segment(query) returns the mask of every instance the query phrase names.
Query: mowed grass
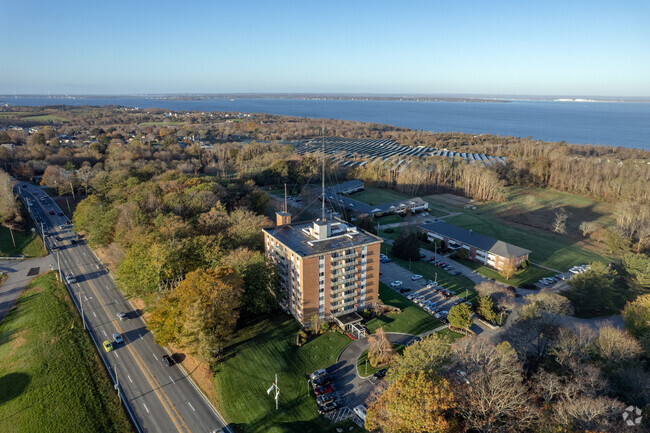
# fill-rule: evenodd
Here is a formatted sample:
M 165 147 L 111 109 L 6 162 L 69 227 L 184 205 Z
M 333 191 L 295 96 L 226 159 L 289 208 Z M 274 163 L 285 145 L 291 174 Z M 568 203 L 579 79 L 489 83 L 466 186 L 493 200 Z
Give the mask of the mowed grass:
M 373 367 L 368 359 L 368 350 L 365 350 L 360 356 L 357 361 L 357 370 L 360 376 L 365 377 L 371 376 L 378 371 L 384 368 L 388 368 L 391 364 L 391 363 L 375 367 Z M 402 354 L 406 346 L 399 344 L 393 344 L 392 346 L 396 353 Z
M 24 117 L 21 119 L 27 121 L 42 122 L 68 122 L 68 119 L 59 116 L 47 114 L 43 115 L 41 115 Z
M 110 380 L 88 335 L 83 331 L 82 324 L 63 284 L 56 282 L 55 273 L 48 273 L 35 278 L 20 296 L 0 327 L 0 426 L 3 433 L 22 432 L 127 432 L 134 431 L 117 397 Z
M 144 122 L 140 123 L 140 125 L 147 126 L 163 126 L 167 125 L 174 126 L 179 126 L 187 124 L 187 122 L 183 121 L 152 121 L 148 122 Z
M 401 217 L 398 215 L 392 214 L 394 215 L 388 215 L 380 217 L 376 219 L 375 218 L 375 223 L 382 225 L 397 223 L 399 223 L 403 221 Z
M 12 241 L 11 232 L 5 226 L 0 226 L 0 256 L 14 256 L 23 254 L 28 257 L 39 257 L 47 254 L 42 240 L 36 232 L 32 232 L 30 228 L 34 227 L 30 223 L 27 230 L 23 231 L 13 231 L 13 236 L 16 243 L 15 248 Z
M 378 328 L 383 327 L 386 332 L 407 333 L 405 334 L 417 335 L 435 329 L 443 324 L 418 306 L 380 281 L 379 286 L 379 298 L 384 304 L 393 306 L 401 309 L 401 313 L 386 314 L 372 319 L 365 324 L 366 329 L 373 334 Z
M 366 186 L 363 191 L 357 192 L 348 196 L 351 198 L 360 201 L 369 205 L 374 205 L 397 201 L 409 198 L 409 196 L 390 189 L 371 187 Z
M 226 360 L 217 366 L 215 381 L 220 411 L 227 421 L 241 432 L 301 433 L 306 432 L 334 432 L 338 424 L 331 424 L 318 414 L 313 392 L 308 398 L 307 374 L 335 363 L 339 354 L 351 341 L 347 336 L 332 332 L 320 336 L 301 347 L 296 347 L 296 336 L 300 326 L 293 318 L 283 313 L 277 313 L 272 317 L 254 319 L 239 330 L 230 346 L 226 348 Z M 274 398 L 266 392 L 274 381 L 277 373 L 280 391 L 279 408 L 276 412 Z
M 448 328 L 444 328 L 436 333 L 442 336 L 446 336 L 451 339 L 452 343 L 457 340 L 462 338 L 466 336 L 461 333 L 460 333 L 453 331 Z
M 467 290 L 468 300 L 473 302 L 476 295 L 475 286 L 474 282 L 462 274 L 455 276 L 451 275 L 442 269 L 429 262 L 419 260 L 410 262 L 396 257 L 391 254 L 392 245 L 382 243 L 381 248 L 382 253 L 388 255 L 394 263 L 410 271 L 414 274 L 419 274 L 423 276 L 425 280 L 433 280 L 438 282 L 440 286 L 455 293 L 459 296 L 464 297 Z M 421 286 L 421 281 L 409 282 L 404 282 L 408 286 L 418 287 Z
M 556 270 L 565 271 L 574 265 L 578 265 L 598 261 L 607 263 L 612 260 L 611 258 L 595 253 L 575 245 L 564 236 L 531 227 L 525 229 L 506 224 L 498 218 L 485 214 L 474 214 L 466 213 L 462 215 L 446 218 L 447 222 L 505 241 L 532 251 L 529 257 L 531 261 Z
M 533 284 L 542 278 L 554 276 L 557 273 L 532 265 L 531 265 L 524 269 L 519 269 L 516 275 L 507 280 L 497 271 L 481 264 L 470 260 L 462 260 L 460 263 L 475 270 L 480 274 L 486 277 L 500 282 L 509 285 L 520 287 L 525 284 Z

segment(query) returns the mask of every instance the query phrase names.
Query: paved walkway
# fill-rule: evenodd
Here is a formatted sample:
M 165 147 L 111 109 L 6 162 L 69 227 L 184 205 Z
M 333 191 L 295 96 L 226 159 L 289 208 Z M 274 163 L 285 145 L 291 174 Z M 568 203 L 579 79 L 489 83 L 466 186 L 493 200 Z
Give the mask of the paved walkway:
M 15 302 L 15 301 L 32 278 L 39 274 L 50 270 L 50 265 L 54 266 L 54 261 L 52 256 L 20 260 L 4 260 L 0 261 L 0 272 L 8 276 L 0 288 L 0 324 L 2 322 Z

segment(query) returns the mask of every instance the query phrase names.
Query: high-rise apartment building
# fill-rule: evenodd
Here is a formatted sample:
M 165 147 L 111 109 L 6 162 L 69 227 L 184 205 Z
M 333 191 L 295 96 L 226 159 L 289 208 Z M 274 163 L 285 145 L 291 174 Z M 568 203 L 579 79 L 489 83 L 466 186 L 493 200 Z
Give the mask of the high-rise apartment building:
M 303 324 L 309 323 L 313 315 L 317 314 L 321 319 L 352 312 L 378 302 L 378 293 L 381 239 L 339 219 L 319 219 L 312 221 L 292 224 L 290 212 L 277 212 L 276 217 L 276 228 L 264 229 L 266 255 L 278 265 L 280 273 L 280 282 L 285 291 L 284 308 Z

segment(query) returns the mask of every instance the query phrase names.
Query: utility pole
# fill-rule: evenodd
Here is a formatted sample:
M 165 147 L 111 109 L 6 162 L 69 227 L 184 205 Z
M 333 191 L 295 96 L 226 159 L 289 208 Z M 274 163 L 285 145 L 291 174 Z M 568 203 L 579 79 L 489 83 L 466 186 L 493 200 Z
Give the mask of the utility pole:
M 118 398 L 121 404 L 121 398 L 119 388 L 119 378 L 118 376 L 117 363 L 114 367 L 115 375 L 116 379 L 116 383 L 115 388 L 117 390 Z
M 85 330 L 86 330 L 85 321 L 85 317 L 83 311 L 83 305 L 81 297 L 81 292 L 79 291 L 78 293 L 80 309 L 82 318 L 83 328 Z
M 62 283 L 63 281 L 63 279 L 61 271 L 60 261 L 60 257 L 59 250 L 57 250 L 57 262 L 59 278 Z

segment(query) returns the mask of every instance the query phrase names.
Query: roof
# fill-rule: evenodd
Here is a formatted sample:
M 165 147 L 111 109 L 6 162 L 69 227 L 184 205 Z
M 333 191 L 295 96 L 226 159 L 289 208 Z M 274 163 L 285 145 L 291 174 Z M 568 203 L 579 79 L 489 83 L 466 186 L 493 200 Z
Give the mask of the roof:
M 498 256 L 507 258 L 512 257 L 519 257 L 532 252 L 528 250 L 500 240 L 495 239 L 489 236 L 479 233 L 441 221 L 425 224 L 420 226 L 421 229 L 439 234 L 454 240 L 494 254 Z
M 364 188 L 364 183 L 359 180 L 351 180 L 326 188 L 326 194 L 340 194 L 350 189 Z
M 328 221 L 332 224 L 331 236 L 323 240 L 318 240 L 308 232 L 314 225 L 315 221 L 311 221 L 284 225 L 273 228 L 267 228 L 263 230 L 278 241 L 302 257 L 321 254 L 337 250 L 349 248 L 353 248 L 372 243 L 382 242 L 382 239 L 356 227 L 350 225 L 339 219 L 335 218 Z
M 344 326 L 350 324 L 358 323 L 362 321 L 364 317 L 360 316 L 357 312 L 352 312 L 337 316 L 335 318 L 335 320 Z

